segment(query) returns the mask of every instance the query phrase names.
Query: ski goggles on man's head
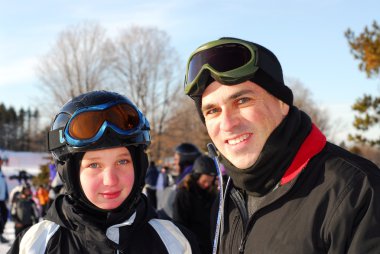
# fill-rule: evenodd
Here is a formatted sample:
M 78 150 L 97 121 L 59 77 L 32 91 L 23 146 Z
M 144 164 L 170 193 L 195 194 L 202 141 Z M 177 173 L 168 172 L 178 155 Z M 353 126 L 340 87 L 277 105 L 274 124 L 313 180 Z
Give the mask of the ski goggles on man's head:
M 252 77 L 259 68 L 258 63 L 258 50 L 255 45 L 238 39 L 230 38 L 223 38 L 221 39 L 207 43 L 198 48 L 190 57 L 187 65 L 187 69 L 184 86 L 185 86 L 185 93 L 190 96 L 200 96 L 203 92 L 209 81 L 209 76 L 222 83 L 228 85 L 237 84 L 245 81 Z
M 69 146 L 79 148 L 94 144 L 102 138 L 108 128 L 112 129 L 117 134 L 122 138 L 129 138 L 133 142 L 133 136 L 142 131 L 149 130 L 149 124 L 148 122 L 139 110 L 132 105 L 125 102 L 113 102 L 80 109 L 73 114 L 64 127 L 49 132 L 49 151 L 68 144 Z M 62 117 L 67 119 L 67 114 L 61 114 Z

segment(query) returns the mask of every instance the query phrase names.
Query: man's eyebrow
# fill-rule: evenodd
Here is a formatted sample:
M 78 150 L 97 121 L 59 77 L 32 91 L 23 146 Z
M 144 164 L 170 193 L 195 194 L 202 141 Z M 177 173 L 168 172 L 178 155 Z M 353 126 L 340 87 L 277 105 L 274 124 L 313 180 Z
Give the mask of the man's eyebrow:
M 255 92 L 253 90 L 249 89 L 245 89 L 243 90 L 242 90 L 230 95 L 228 98 L 228 100 L 235 99 L 247 94 L 254 94 Z
M 247 94 L 254 94 L 255 92 L 251 89 L 243 89 L 245 90 L 236 91 L 238 92 L 231 94 L 228 98 L 227 96 L 227 101 L 232 100 L 234 100 L 238 98 Z M 216 105 L 214 103 L 210 103 L 208 104 L 203 104 L 201 108 L 202 112 L 206 110 L 208 110 L 214 108 Z
M 216 105 L 212 103 L 210 103 L 202 105 L 201 110 L 201 112 L 206 111 L 215 107 Z

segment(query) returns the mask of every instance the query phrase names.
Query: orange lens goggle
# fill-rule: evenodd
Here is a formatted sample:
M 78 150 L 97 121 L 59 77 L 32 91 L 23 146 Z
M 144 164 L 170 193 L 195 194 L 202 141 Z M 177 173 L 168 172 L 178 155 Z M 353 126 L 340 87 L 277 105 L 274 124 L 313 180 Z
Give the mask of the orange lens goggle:
M 111 128 L 120 135 L 133 135 L 133 132 L 140 129 L 143 124 L 142 113 L 130 104 L 124 103 L 114 103 L 112 104 L 105 104 L 92 107 L 88 107 L 75 112 L 69 121 L 65 129 L 65 138 L 67 143 L 73 146 L 80 147 L 98 140 L 102 137 L 107 127 Z
M 89 139 L 93 137 L 97 134 L 104 123 L 106 122 L 116 127 L 122 131 L 129 131 L 137 127 L 139 123 L 139 115 L 137 111 L 128 104 L 118 104 L 104 110 L 100 111 L 95 110 L 93 111 L 89 111 L 81 112 L 74 116 L 68 125 L 68 133 L 72 138 L 80 140 L 84 140 Z

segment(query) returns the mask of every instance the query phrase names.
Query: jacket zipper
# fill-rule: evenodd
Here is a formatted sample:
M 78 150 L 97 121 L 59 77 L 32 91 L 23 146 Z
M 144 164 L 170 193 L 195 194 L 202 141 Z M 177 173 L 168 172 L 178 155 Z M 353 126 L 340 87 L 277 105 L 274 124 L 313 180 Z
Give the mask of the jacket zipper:
M 230 193 L 232 201 L 233 201 L 235 205 L 238 209 L 242 220 L 243 230 L 244 234 L 239 246 L 239 254 L 240 254 L 244 253 L 245 245 L 245 243 L 247 239 L 247 225 L 249 220 L 248 213 L 245 201 L 242 193 L 236 189 L 232 188 Z
M 244 237 L 241 241 L 239 248 L 239 254 L 243 254 L 245 249 L 245 245 L 247 237 Z
M 264 205 L 260 207 L 252 214 L 250 218 L 248 216 L 248 212 L 244 198 L 242 193 L 234 188 L 230 189 L 236 191 L 234 192 L 239 193 L 239 195 L 235 194 L 231 190 L 231 198 L 235 204 L 239 211 L 242 219 L 243 225 L 243 233 L 244 231 L 243 237 L 240 242 L 239 249 L 238 248 L 239 254 L 244 254 L 246 242 L 247 240 L 249 231 L 252 227 L 253 219 L 257 212 L 263 208 L 273 203 L 280 198 L 285 195 L 291 190 L 298 178 L 301 173 L 296 177 L 294 178 L 295 180 L 289 185 L 289 189 L 287 190 L 278 197 L 270 202 L 270 203 Z M 280 185 L 278 183 L 272 191 L 276 190 Z
M 254 215 L 254 213 L 248 221 L 246 225 L 247 225 L 244 231 L 244 234 L 242 239 L 240 243 L 239 249 L 237 250 L 239 250 L 239 254 L 243 254 L 245 250 L 245 247 L 248 236 L 249 228 L 250 230 L 253 219 Z

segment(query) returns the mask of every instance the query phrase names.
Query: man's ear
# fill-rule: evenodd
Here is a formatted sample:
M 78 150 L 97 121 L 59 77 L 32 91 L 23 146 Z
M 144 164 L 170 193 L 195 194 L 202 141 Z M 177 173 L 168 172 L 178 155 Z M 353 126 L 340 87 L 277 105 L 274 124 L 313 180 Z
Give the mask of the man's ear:
M 289 105 L 284 102 L 280 100 L 279 101 L 280 105 L 280 109 L 283 116 L 285 117 L 288 113 L 290 108 Z

